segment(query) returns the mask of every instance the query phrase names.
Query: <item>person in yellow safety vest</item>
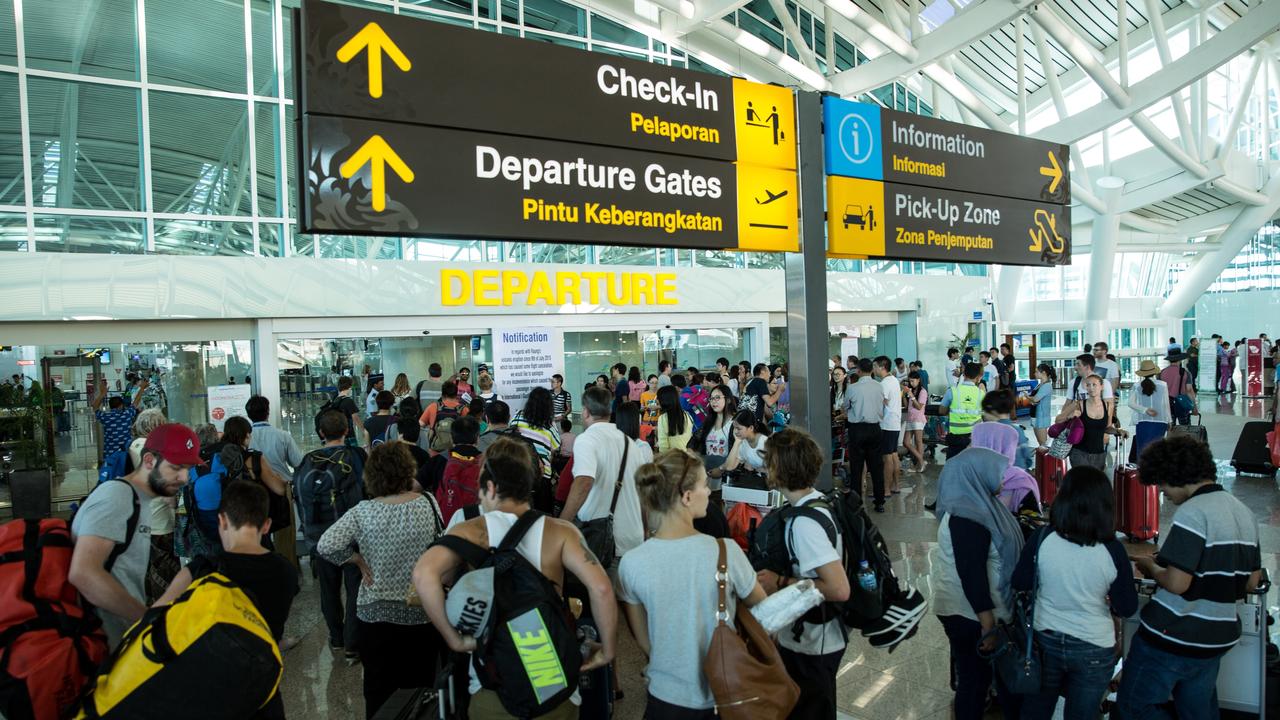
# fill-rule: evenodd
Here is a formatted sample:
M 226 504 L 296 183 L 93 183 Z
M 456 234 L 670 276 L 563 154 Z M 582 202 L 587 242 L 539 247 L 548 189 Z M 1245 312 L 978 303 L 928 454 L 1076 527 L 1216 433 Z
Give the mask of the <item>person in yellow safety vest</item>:
M 976 363 L 969 363 L 964 368 L 964 376 L 959 384 L 947 391 L 941 403 L 940 414 L 948 416 L 948 433 L 946 439 L 945 456 L 950 459 L 970 445 L 972 428 L 983 420 L 982 411 L 982 400 L 984 393 L 978 384 L 983 372 L 982 366 Z

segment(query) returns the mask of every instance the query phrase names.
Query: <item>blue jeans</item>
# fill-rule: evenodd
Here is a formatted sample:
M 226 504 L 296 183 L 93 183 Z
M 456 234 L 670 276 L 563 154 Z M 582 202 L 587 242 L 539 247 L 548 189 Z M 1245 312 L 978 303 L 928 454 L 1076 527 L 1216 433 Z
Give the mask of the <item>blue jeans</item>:
M 1051 631 L 1036 631 L 1036 642 L 1042 657 L 1042 677 L 1041 692 L 1024 698 L 1022 720 L 1036 720 L 1052 718 L 1059 696 L 1066 699 L 1064 720 L 1097 720 L 1102 699 L 1113 673 L 1116 657 L 1114 647 L 1101 647 L 1067 634 Z
M 1134 637 L 1123 667 L 1123 673 L 1116 706 L 1117 716 L 1130 720 L 1145 720 L 1149 718 L 1168 718 L 1173 716 L 1163 707 L 1172 697 L 1178 718 L 1186 720 L 1218 720 L 1219 714 L 1216 687 L 1221 656 L 1210 658 L 1195 658 L 1172 654 L 1154 647 L 1139 634 Z

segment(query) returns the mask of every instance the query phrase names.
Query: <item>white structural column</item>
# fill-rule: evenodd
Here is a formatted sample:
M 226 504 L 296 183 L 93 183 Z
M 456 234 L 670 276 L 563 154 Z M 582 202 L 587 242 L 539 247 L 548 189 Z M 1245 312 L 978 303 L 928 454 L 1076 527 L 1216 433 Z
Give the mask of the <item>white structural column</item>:
M 271 411 L 269 421 L 276 427 L 280 427 L 280 410 L 282 402 L 279 378 L 279 363 L 273 323 L 273 319 L 260 319 L 255 322 L 253 356 L 253 367 L 257 393 L 269 399 Z
M 1202 255 L 1182 277 L 1157 312 L 1159 318 L 1170 320 L 1182 319 L 1197 300 L 1220 275 L 1261 227 L 1280 210 L 1280 173 L 1269 181 L 1263 191 L 1269 199 L 1265 205 L 1246 207 L 1218 238 L 1221 246 L 1216 251 Z
M 1108 310 L 1112 300 L 1111 295 L 1119 230 L 1119 215 L 1116 210 L 1124 185 L 1123 179 L 1111 176 L 1099 178 L 1096 184 L 1099 196 L 1103 203 L 1105 212 L 1094 220 L 1092 235 L 1091 261 L 1085 311 L 1085 342 L 1095 342 L 1106 339 L 1108 326 Z
M 995 278 L 996 284 L 996 305 L 997 319 L 1005 328 L 1014 316 L 1017 308 L 1020 291 L 1025 273 L 1025 267 L 1004 265 L 998 267 Z

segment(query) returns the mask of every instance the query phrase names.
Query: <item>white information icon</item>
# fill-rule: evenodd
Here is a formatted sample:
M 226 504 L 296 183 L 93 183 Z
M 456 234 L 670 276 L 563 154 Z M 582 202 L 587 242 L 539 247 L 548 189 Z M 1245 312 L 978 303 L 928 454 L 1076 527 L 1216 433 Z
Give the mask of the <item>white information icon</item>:
M 839 127 L 838 136 L 842 152 L 849 161 L 855 164 L 865 163 L 870 157 L 874 149 L 874 136 L 868 121 L 860 115 L 851 113 L 842 120 Z

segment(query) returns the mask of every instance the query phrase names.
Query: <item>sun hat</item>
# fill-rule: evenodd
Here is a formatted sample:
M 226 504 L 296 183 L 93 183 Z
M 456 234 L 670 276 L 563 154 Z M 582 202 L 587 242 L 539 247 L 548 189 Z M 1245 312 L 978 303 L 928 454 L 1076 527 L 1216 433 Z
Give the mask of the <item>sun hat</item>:
M 1160 369 L 1154 361 L 1149 359 L 1143 359 L 1139 368 L 1135 373 L 1138 377 L 1148 377 L 1156 375 L 1160 373 Z

